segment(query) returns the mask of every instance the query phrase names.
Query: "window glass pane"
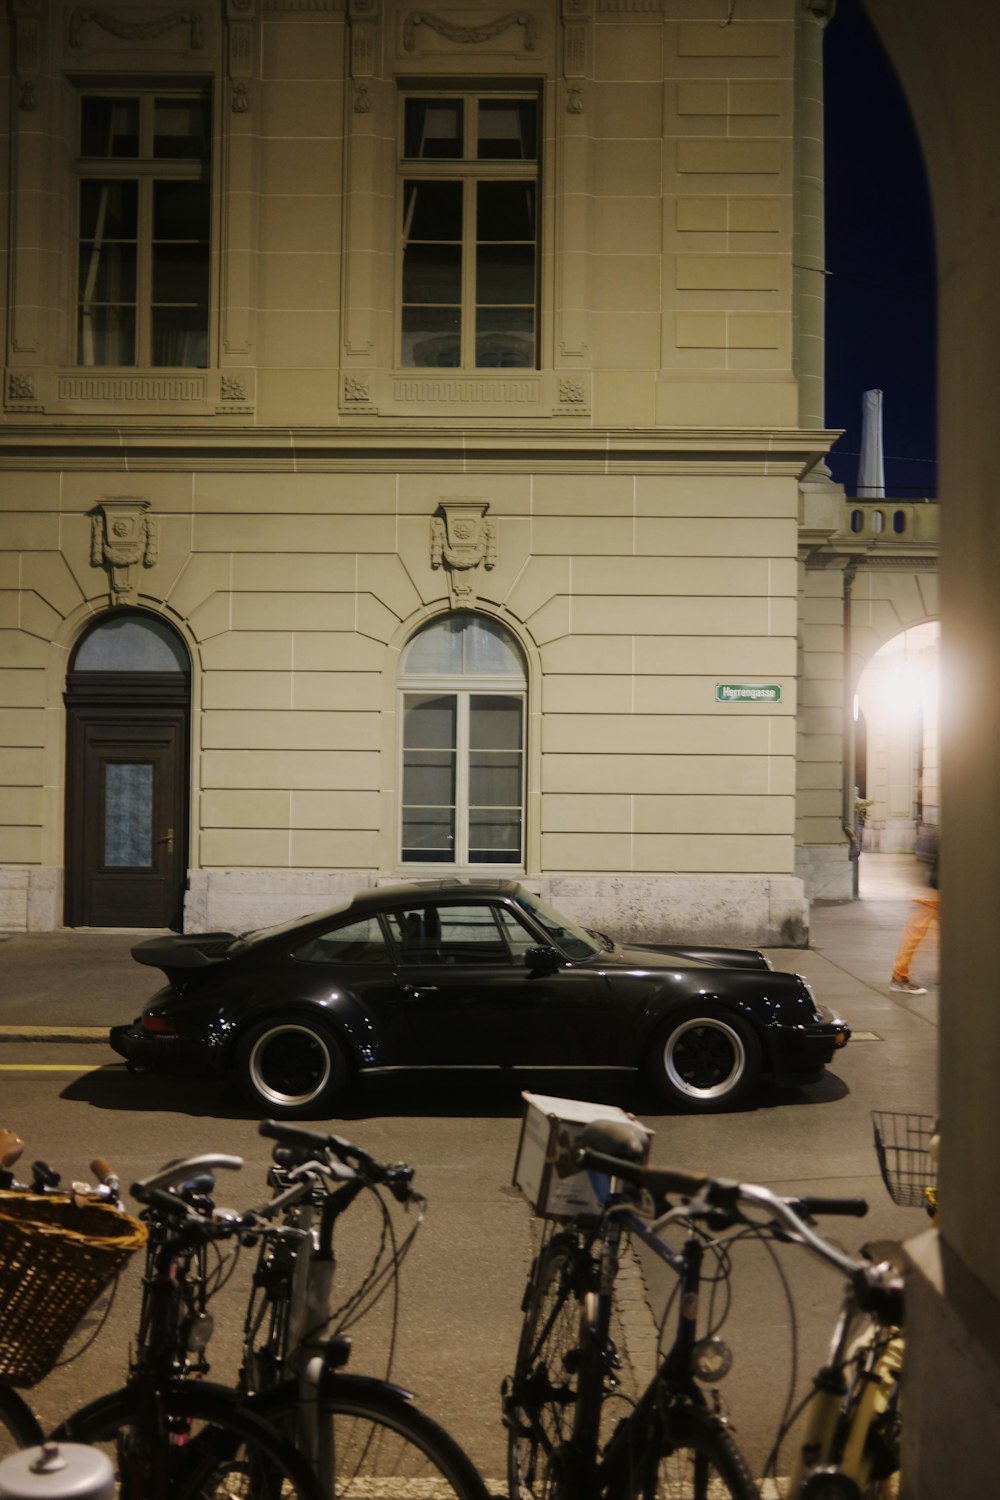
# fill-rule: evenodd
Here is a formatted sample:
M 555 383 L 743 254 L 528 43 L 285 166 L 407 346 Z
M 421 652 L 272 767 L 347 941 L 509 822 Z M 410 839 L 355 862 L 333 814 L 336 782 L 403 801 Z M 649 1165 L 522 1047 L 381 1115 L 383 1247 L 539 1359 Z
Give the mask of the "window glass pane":
M 116 307 L 90 303 L 80 307 L 77 334 L 77 361 L 82 366 L 134 366 L 136 362 L 136 316 L 134 307 Z
M 477 250 L 477 303 L 482 304 L 522 304 L 533 308 L 535 280 L 534 247 L 529 245 L 480 245 Z
M 406 806 L 446 807 L 453 808 L 455 799 L 455 757 L 453 751 L 422 751 L 408 750 L 405 755 L 403 773 L 403 799 Z
M 205 368 L 208 363 L 208 312 L 206 305 L 187 307 L 153 307 L 151 313 L 151 366 L 158 367 Z
M 404 206 L 403 239 L 405 245 L 411 241 L 452 242 L 460 243 L 462 238 L 462 207 L 463 185 L 459 182 L 410 182 L 404 183 Z
M 117 181 L 89 179 L 82 182 L 80 188 L 80 239 L 103 241 L 109 240 L 135 240 L 137 233 L 138 211 L 138 184 L 135 180 Z
M 152 867 L 153 781 L 153 764 L 106 763 L 104 794 L 104 862 L 106 867 L 148 869 Z
M 387 914 L 387 918 L 393 940 L 402 961 L 408 963 L 439 962 L 440 921 L 435 907 L 425 909 Z
M 100 242 L 85 240 L 81 242 L 78 272 L 78 289 L 81 302 L 84 306 L 94 303 L 132 304 L 135 300 L 136 286 L 136 244 L 107 241 Z
M 390 955 L 378 918 L 371 916 L 339 927 L 312 939 L 294 950 L 291 956 L 300 961 L 314 963 L 367 964 L 389 963 Z
M 505 810 L 487 810 L 470 808 L 469 821 L 469 863 L 521 863 L 521 817 L 519 809 Z
M 457 699 L 452 695 L 435 696 L 410 694 L 406 697 L 404 711 L 404 745 L 409 749 L 454 748 L 456 743 Z
M 428 626 L 412 639 L 405 651 L 400 675 L 452 675 L 466 673 L 515 676 L 523 681 L 524 668 L 519 649 L 510 634 L 502 624 L 485 615 L 459 612 Z
M 519 368 L 534 367 L 534 339 L 531 327 L 532 309 L 507 308 L 509 309 L 488 308 L 477 310 L 476 367 L 481 368 Z M 520 324 L 524 329 L 523 333 L 513 332 Z
M 433 100 L 407 99 L 405 103 L 404 126 L 404 157 L 412 159 L 459 158 L 463 155 L 463 100 Z
M 208 242 L 210 233 L 210 191 L 208 182 L 176 181 L 154 181 L 153 238 L 158 241 Z
M 404 367 L 439 368 L 457 368 L 461 359 L 459 310 L 417 306 L 403 310 L 401 363 Z
M 506 100 L 483 98 L 479 100 L 477 154 L 479 159 L 532 160 L 536 157 L 536 104 L 534 100 Z
M 81 155 L 85 157 L 135 158 L 139 151 L 139 100 L 135 98 L 102 98 L 84 97 L 81 101 Z
M 470 805 L 481 807 L 519 807 L 521 787 L 521 758 L 512 752 L 491 752 L 473 752 L 470 756 L 469 789 Z
M 208 246 L 204 245 L 166 243 L 154 245 L 152 270 L 153 302 L 206 306 L 208 296 Z
M 475 694 L 471 697 L 469 739 L 472 750 L 520 750 L 522 742 L 522 699 L 510 696 Z
M 573 921 L 556 913 L 537 896 L 524 892 L 518 899 L 532 917 L 543 927 L 553 942 L 570 959 L 586 959 L 594 956 L 600 951 L 598 943 L 581 927 Z
M 477 240 L 481 242 L 501 242 L 522 241 L 533 245 L 535 237 L 535 184 L 531 182 L 490 183 L 480 182 L 477 186 L 476 216 Z
M 455 863 L 454 816 L 453 809 L 444 808 L 440 809 L 404 807 L 403 818 L 402 861 L 425 863 Z
M 411 244 L 405 249 L 403 269 L 403 300 L 405 304 L 444 304 L 461 307 L 461 246 L 448 244 Z
M 190 666 L 183 646 L 170 627 L 154 618 L 125 615 L 106 620 L 92 630 L 81 643 L 73 662 L 73 671 L 144 671 L 189 673 Z
M 210 151 L 210 111 L 208 101 L 201 99 L 159 98 L 153 102 L 153 157 L 163 159 L 187 159 L 206 160 Z

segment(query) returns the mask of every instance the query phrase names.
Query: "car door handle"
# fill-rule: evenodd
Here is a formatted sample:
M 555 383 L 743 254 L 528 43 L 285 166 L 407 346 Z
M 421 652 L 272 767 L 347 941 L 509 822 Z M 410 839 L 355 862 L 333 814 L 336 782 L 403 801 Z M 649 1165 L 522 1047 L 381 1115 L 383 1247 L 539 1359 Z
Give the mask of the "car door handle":
M 407 984 L 402 986 L 402 991 L 405 998 L 409 1000 L 416 1000 L 425 995 L 437 993 L 439 987 L 435 986 L 421 986 Z

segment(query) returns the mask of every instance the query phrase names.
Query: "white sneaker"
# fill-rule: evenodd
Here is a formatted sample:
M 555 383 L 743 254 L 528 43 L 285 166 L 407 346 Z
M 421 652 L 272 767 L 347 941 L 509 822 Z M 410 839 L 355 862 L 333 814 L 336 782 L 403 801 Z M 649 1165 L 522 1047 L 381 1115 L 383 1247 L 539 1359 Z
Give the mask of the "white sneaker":
M 927 994 L 926 987 L 920 985 L 908 979 L 898 979 L 892 976 L 889 987 L 893 991 L 916 995 Z

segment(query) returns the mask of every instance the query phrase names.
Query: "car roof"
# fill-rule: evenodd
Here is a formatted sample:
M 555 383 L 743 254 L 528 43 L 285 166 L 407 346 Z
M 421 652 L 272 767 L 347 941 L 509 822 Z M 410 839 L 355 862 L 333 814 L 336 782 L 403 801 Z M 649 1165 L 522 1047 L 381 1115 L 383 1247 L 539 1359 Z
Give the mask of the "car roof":
M 404 906 L 421 903 L 427 900 L 510 897 L 514 897 L 522 888 L 517 880 L 489 879 L 466 880 L 436 879 L 380 886 L 357 893 L 351 901 L 351 909 L 362 911 L 390 906 Z

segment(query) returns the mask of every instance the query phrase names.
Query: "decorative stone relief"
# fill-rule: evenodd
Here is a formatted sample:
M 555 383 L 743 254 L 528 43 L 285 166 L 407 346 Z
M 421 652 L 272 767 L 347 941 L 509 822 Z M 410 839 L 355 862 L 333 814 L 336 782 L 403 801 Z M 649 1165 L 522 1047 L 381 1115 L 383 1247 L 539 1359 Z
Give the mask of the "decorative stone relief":
M 378 46 L 379 0 L 349 0 L 351 78 L 356 80 L 375 77 Z
M 493 39 L 514 26 L 523 27 L 523 51 L 533 52 L 536 46 L 535 27 L 533 17 L 525 12 L 511 12 L 479 26 L 462 26 L 429 12 L 413 11 L 405 18 L 403 26 L 403 46 L 406 51 L 416 50 L 416 30 L 418 26 L 427 27 L 448 40 L 462 44 L 479 44 Z
M 446 566 L 451 604 L 453 608 L 465 607 L 475 602 L 477 594 L 477 574 L 480 567 L 488 571 L 495 567 L 497 552 L 496 530 L 493 522 L 485 518 L 490 503 L 477 499 L 442 501 L 431 521 L 431 567 L 437 569 Z
M 84 46 L 84 26 L 91 23 L 121 40 L 144 42 L 156 40 L 178 26 L 188 26 L 190 50 L 202 50 L 204 43 L 202 16 L 198 11 L 190 9 L 178 10 L 148 21 L 129 21 L 102 9 L 79 7 L 72 12 L 69 19 L 69 46 L 78 50 Z
M 158 542 L 155 519 L 147 514 L 150 502 L 137 499 L 107 500 L 97 507 L 91 518 L 91 566 L 107 568 L 110 579 L 110 601 L 112 605 L 133 603 L 136 595 L 134 572 L 137 565 L 151 567 L 158 561 Z
M 584 383 L 580 380 L 567 377 L 561 377 L 559 383 L 559 401 L 562 406 L 587 406 L 587 395 Z
M 370 91 L 366 82 L 359 82 L 356 88 L 353 107 L 356 114 L 366 114 L 370 113 L 372 106 Z
M 567 113 L 574 114 L 584 114 L 584 91 L 582 85 L 570 83 L 567 87 Z
M 40 67 L 41 47 L 40 23 L 38 13 L 40 9 L 39 0 L 14 0 L 13 11 L 15 52 L 14 65 L 18 89 L 18 108 L 28 113 L 38 108 L 37 79 Z
M 10 373 L 8 377 L 8 399 L 20 402 L 36 400 L 36 395 L 34 381 L 32 376 L 24 374 Z

